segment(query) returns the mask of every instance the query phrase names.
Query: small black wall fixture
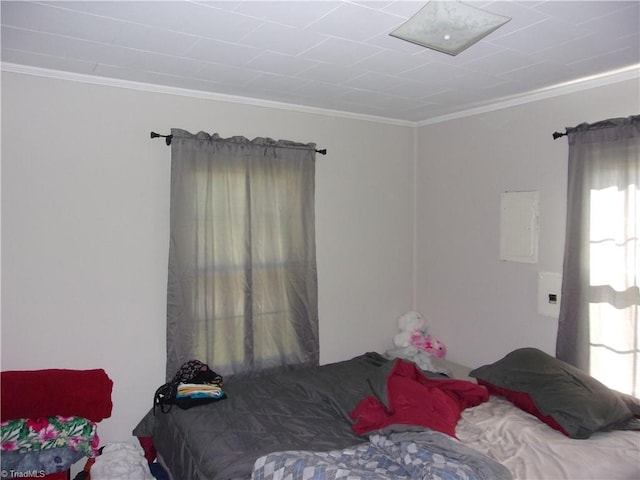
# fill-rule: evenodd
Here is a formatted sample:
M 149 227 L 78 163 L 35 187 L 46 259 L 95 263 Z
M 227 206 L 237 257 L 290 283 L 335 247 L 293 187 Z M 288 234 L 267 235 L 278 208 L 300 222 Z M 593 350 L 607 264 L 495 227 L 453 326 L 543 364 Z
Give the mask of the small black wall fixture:
M 150 137 L 151 139 L 158 138 L 158 137 L 165 138 L 165 142 L 167 146 L 170 146 L 171 144 L 172 139 L 173 135 L 162 135 L 152 131 L 150 134 Z
M 165 142 L 167 146 L 171 145 L 173 135 L 169 134 L 170 135 L 162 135 L 152 131 L 151 133 L 150 131 L 150 137 L 151 139 L 158 138 L 165 138 Z M 327 149 L 316 149 L 315 152 L 322 155 L 326 155 L 327 151 Z

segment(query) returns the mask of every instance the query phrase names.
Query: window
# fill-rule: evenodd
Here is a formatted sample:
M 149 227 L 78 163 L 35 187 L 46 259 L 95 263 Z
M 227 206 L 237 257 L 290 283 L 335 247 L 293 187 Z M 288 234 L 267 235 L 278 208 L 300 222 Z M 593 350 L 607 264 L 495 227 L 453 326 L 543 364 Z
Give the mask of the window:
M 591 300 L 589 309 L 590 353 L 590 373 L 609 387 L 625 393 L 640 396 L 639 334 L 638 311 L 638 281 L 637 276 L 640 271 L 640 253 L 638 249 L 638 234 L 640 207 L 640 198 L 637 185 L 632 184 L 623 189 L 611 187 L 591 191 L 590 265 Z
M 314 149 L 271 144 L 268 140 L 201 138 L 204 134 L 179 136 L 173 135 L 170 271 L 168 295 L 168 372 L 191 358 L 200 359 L 224 375 L 278 368 L 294 364 L 318 364 L 317 297 L 314 214 Z
M 584 124 L 568 130 L 569 150 L 567 222 L 561 305 L 556 352 L 557 357 L 586 371 L 609 387 L 640 398 L 640 326 L 638 321 L 640 256 L 640 193 L 640 115 L 626 118 L 606 120 L 592 125 Z

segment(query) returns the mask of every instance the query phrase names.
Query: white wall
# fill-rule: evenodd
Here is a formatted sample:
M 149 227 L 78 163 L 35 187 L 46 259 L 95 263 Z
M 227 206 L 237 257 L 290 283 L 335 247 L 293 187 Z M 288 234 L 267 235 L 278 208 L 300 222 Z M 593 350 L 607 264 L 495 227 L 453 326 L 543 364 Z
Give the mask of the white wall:
M 165 316 L 170 150 L 162 140 L 148 138 L 151 130 L 166 134 L 171 127 L 230 135 L 263 136 L 315 143 L 329 152 L 317 158 L 316 199 L 321 363 L 339 360 L 367 351 L 387 349 L 396 330 L 395 319 L 413 306 L 413 191 L 414 131 L 409 127 L 230 103 L 2 72 L 2 369 L 75 368 L 104 368 L 115 383 L 113 416 L 98 426 L 103 442 L 129 439 L 132 428 L 151 405 L 154 391 L 164 380 Z
M 551 133 L 582 123 L 638 114 L 640 110 L 640 85 L 636 79 L 482 114 L 422 127 L 418 130 L 417 181 L 417 274 L 417 306 L 432 323 L 432 333 L 447 345 L 450 359 L 473 367 L 490 362 L 519 347 L 534 346 L 554 355 L 557 320 L 537 314 L 537 280 L 539 272 L 562 272 L 566 206 L 566 175 L 568 148 L 566 136 L 554 141 Z M 501 191 L 535 190 L 540 193 L 540 222 L 539 261 L 535 264 L 499 261 L 499 228 Z
M 431 331 L 448 345 L 450 359 L 473 366 L 488 362 L 519 346 L 532 345 L 552 353 L 555 347 L 556 321 L 536 313 L 537 275 L 539 271 L 561 272 L 563 254 L 567 139 L 553 140 L 550 133 L 568 126 L 639 112 L 638 81 L 629 81 L 484 114 L 417 128 L 104 86 L 4 72 L 2 76 L 2 312 L 1 325 L 2 369 L 69 368 L 104 368 L 115 382 L 113 416 L 98 426 L 103 442 L 129 439 L 132 428 L 151 405 L 153 391 L 164 380 L 164 334 L 170 150 L 162 140 L 150 140 L 150 130 L 166 133 L 172 127 L 230 135 L 263 136 L 318 143 L 329 155 L 318 156 L 316 197 L 321 363 L 339 360 L 370 350 L 385 350 L 396 332 L 395 318 L 415 306 L 431 320 Z M 541 196 L 540 261 L 534 265 L 498 261 L 499 197 L 504 190 L 538 190 Z M 417 240 L 417 265 L 413 264 L 414 233 Z

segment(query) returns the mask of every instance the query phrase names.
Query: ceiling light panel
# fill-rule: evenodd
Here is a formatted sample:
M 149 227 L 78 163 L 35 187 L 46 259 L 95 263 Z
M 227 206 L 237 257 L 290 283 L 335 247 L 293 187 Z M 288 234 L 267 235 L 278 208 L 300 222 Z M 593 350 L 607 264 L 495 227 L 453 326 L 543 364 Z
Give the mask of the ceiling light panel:
M 412 17 L 393 31 L 390 35 L 422 46 L 455 56 L 509 21 L 510 17 L 494 14 L 458 1 L 432 0 Z

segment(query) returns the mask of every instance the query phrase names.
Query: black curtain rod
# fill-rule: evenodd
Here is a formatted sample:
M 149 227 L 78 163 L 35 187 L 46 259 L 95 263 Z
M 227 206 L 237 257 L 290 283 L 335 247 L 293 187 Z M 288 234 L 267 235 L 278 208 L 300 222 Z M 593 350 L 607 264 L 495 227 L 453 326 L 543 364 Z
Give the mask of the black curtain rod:
M 567 127 L 563 133 L 557 131 L 553 133 L 553 138 L 554 140 L 567 135 L 571 133 L 596 130 L 613 127 L 626 124 L 628 122 L 634 124 L 640 121 L 640 115 L 632 115 L 632 116 L 621 118 L 613 118 L 596 122 L 590 124 L 585 122 L 580 124 L 575 127 Z
M 170 146 L 171 144 L 172 139 L 173 135 L 169 134 L 170 135 L 162 135 L 152 131 L 150 134 L 150 138 L 152 139 L 162 137 L 160 138 L 165 138 L 165 142 L 167 146 Z
M 152 131 L 150 134 L 150 138 L 152 139 L 157 138 L 165 138 L 165 142 L 167 146 L 170 146 L 172 141 L 173 135 L 169 134 L 170 135 L 162 135 Z M 315 149 L 315 152 L 320 154 L 322 155 L 326 155 L 327 151 L 326 149 Z

